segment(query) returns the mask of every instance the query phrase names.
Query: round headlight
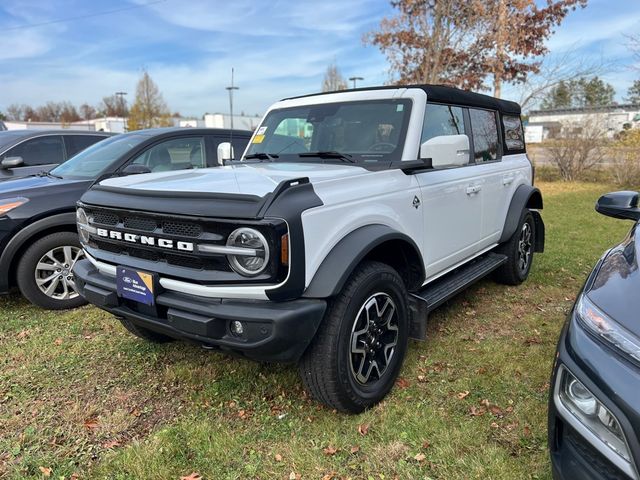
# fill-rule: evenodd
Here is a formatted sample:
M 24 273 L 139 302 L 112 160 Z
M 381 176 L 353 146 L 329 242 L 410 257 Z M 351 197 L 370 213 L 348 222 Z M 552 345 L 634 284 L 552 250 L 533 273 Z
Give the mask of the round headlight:
M 254 276 L 262 272 L 268 264 L 269 258 L 269 248 L 266 238 L 258 231 L 254 229 L 244 227 L 235 230 L 229 235 L 226 246 L 246 249 L 246 253 L 236 253 L 227 255 L 228 260 L 232 268 L 238 273 L 245 276 Z
M 88 230 L 89 222 L 88 217 L 86 213 L 83 208 L 78 208 L 76 211 L 77 228 L 80 239 L 83 243 L 89 243 L 89 234 Z

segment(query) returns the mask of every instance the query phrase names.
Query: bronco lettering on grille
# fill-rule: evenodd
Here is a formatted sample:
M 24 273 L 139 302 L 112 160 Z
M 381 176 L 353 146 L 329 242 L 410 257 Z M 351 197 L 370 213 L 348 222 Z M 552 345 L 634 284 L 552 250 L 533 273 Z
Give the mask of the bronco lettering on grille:
M 99 228 L 97 228 L 96 233 L 98 236 L 115 240 L 122 240 L 131 243 L 152 246 L 157 246 L 161 248 L 192 252 L 194 251 L 194 245 L 192 242 L 176 241 L 169 239 L 154 237 L 150 236 L 127 233 Z

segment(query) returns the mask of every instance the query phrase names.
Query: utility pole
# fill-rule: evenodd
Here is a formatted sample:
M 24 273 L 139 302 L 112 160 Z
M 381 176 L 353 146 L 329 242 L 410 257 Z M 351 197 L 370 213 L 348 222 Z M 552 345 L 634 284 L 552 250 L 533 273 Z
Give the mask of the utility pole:
M 234 69 L 232 66 L 231 77 L 231 85 L 225 88 L 229 91 L 230 113 L 230 128 L 232 129 L 234 128 L 233 121 L 233 91 L 235 90 L 239 90 L 239 87 L 235 86 L 234 83 Z
M 353 82 L 353 89 L 357 88 L 356 87 L 356 82 L 364 80 L 364 78 L 363 77 L 355 76 L 354 77 L 350 77 L 349 80 Z
M 125 103 L 124 96 L 127 95 L 127 92 L 121 91 L 117 92 L 115 92 L 115 96 L 119 99 L 118 101 L 120 113 L 122 114 L 123 128 L 123 132 L 126 132 L 125 108 Z

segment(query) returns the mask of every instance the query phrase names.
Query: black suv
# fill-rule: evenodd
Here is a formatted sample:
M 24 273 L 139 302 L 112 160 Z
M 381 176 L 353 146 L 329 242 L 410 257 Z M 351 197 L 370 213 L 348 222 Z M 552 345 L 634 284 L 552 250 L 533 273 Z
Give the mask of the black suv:
M 549 442 L 554 478 L 558 480 L 584 479 L 595 480 L 639 479 L 640 455 L 640 404 L 638 397 L 640 390 L 640 324 L 638 314 L 640 310 L 640 271 L 638 267 L 640 240 L 637 230 L 640 219 L 639 196 L 638 192 L 615 192 L 602 196 L 595 207 L 598 212 L 616 218 L 633 220 L 635 223 L 626 238 L 603 255 L 589 276 L 564 326 L 558 346 L 551 384 L 549 407 Z
M 232 142 L 234 152 L 242 153 L 252 133 L 238 130 L 169 128 L 138 131 L 114 136 L 87 149 L 53 170 L 0 184 L 0 293 L 7 293 L 12 286 L 17 285 L 24 296 L 34 304 L 50 309 L 74 308 L 85 302 L 76 292 L 72 268 L 77 260 L 83 256 L 76 229 L 76 203 L 84 192 L 94 183 L 109 177 L 141 173 L 203 168 L 217 166 L 220 143 Z
M 111 136 L 111 133 L 67 130 L 12 130 L 0 132 L 0 181 L 28 176 L 54 167 L 64 162 L 86 148 Z

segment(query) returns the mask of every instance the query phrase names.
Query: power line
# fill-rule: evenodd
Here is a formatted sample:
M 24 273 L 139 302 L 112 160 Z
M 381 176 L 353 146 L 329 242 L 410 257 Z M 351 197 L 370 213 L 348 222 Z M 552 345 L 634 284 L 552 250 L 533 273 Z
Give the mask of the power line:
M 26 24 L 10 27 L 2 27 L 0 28 L 3 32 L 39 27 L 54 24 L 89 18 L 111 14 L 150 6 L 168 1 L 166 0 L 156 0 L 143 4 L 130 6 L 117 9 L 101 11 L 83 15 L 59 19 L 38 23 Z

